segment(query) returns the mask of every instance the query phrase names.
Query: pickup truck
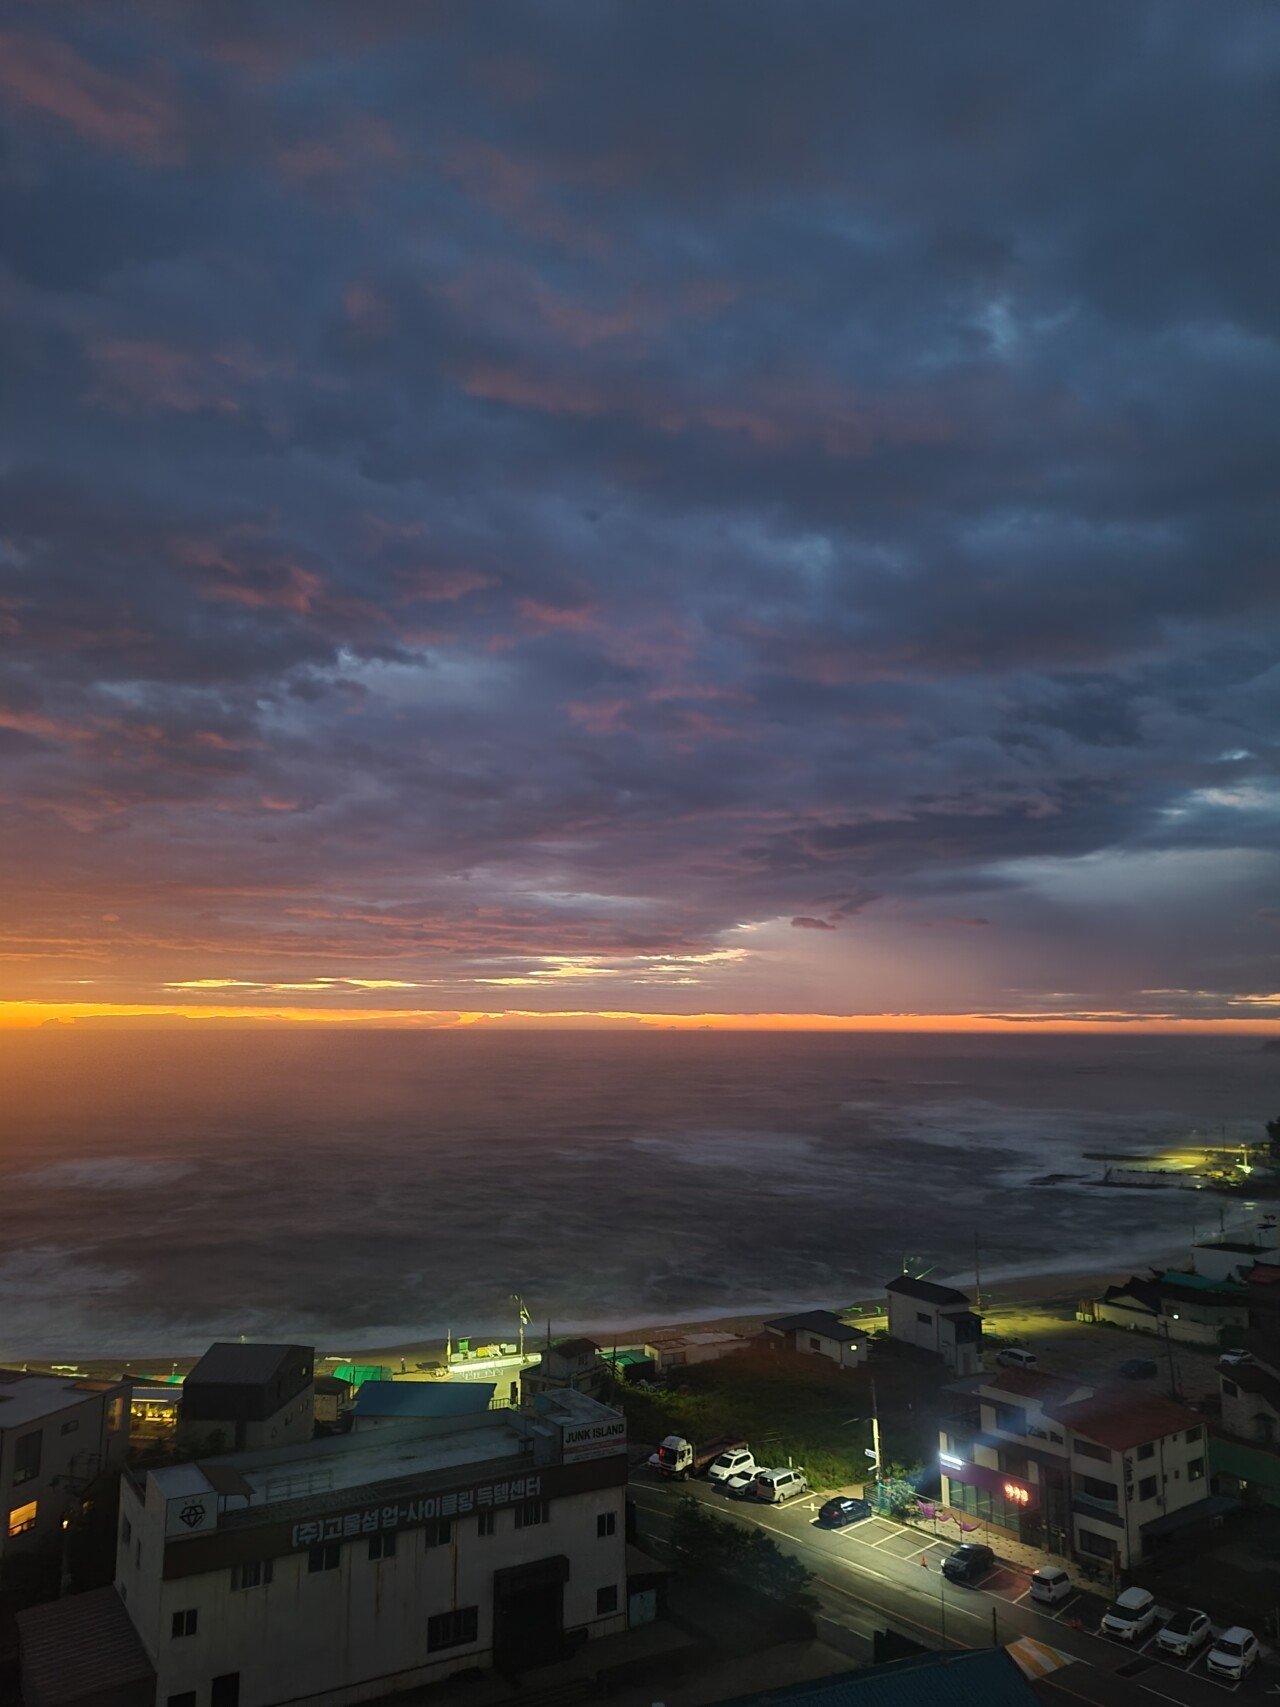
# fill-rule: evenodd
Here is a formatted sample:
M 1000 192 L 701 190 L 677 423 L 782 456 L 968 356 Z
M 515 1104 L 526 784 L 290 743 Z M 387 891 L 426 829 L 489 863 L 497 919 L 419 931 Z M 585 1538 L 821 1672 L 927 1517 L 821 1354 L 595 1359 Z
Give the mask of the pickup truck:
M 668 1435 L 648 1460 L 649 1465 L 665 1477 L 682 1480 L 705 1472 L 719 1456 L 732 1449 L 745 1448 L 746 1442 L 729 1437 L 717 1439 L 700 1447 L 680 1436 Z

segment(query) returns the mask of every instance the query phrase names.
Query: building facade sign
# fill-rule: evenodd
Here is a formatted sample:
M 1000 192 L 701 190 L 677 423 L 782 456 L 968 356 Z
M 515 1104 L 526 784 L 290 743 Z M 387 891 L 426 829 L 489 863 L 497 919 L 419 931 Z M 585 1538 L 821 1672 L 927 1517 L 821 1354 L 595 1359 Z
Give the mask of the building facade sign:
M 180 1536 L 202 1533 L 216 1529 L 218 1520 L 218 1496 L 215 1491 L 203 1493 L 181 1495 L 168 1500 L 166 1506 L 166 1536 Z
M 627 1427 L 625 1418 L 619 1417 L 602 1423 L 567 1425 L 562 1428 L 562 1455 L 564 1463 L 579 1462 L 626 1451 Z
M 536 1474 L 498 1482 L 485 1483 L 453 1492 L 424 1496 L 403 1503 L 372 1506 L 360 1511 L 303 1521 L 292 1527 L 293 1548 L 308 1548 L 327 1541 L 348 1539 L 364 1534 L 410 1527 L 431 1521 L 449 1519 L 541 1496 L 542 1477 Z

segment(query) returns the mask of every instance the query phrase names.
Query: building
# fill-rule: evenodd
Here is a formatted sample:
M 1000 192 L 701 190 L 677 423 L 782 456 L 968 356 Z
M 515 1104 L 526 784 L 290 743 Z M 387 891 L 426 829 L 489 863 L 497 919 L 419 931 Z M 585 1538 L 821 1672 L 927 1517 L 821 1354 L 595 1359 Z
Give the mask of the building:
M 352 1410 L 352 1426 L 357 1429 L 383 1426 L 408 1419 L 430 1419 L 471 1416 L 489 1409 L 494 1404 L 495 1388 L 493 1383 L 468 1382 L 370 1381 L 362 1385 Z
M 1071 1656 L 1024 1640 L 1007 1648 L 989 1647 L 957 1652 L 921 1652 L 821 1678 L 766 1688 L 719 1703 L 717 1707 L 980 1707 L 1037 1707 L 1042 1699 L 1027 1679 L 1070 1662 Z M 1039 1650 L 1034 1672 L 1025 1655 L 1029 1645 Z
M 626 1423 L 620 1414 L 570 1389 L 541 1396 L 535 1416 L 509 1409 L 412 1422 L 123 1476 L 114 1595 L 141 1643 L 150 1671 L 138 1707 L 255 1707 L 302 1699 L 313 1707 L 345 1707 L 474 1668 L 496 1666 L 513 1673 L 564 1657 L 580 1642 L 625 1629 L 628 1583 L 625 1550 Z M 61 1618 L 68 1636 L 84 1627 L 82 1596 L 66 1597 L 23 1645 L 48 1653 Z M 105 1648 L 123 1665 L 127 1658 L 118 1615 L 94 1605 Z
M 1213 1280 L 1239 1279 L 1255 1264 L 1274 1265 L 1280 1262 L 1280 1250 L 1274 1221 L 1265 1219 L 1254 1228 L 1244 1229 L 1238 1237 L 1222 1237 L 1196 1243 L 1193 1248 L 1193 1266 L 1196 1273 Z
M 844 1368 L 854 1368 L 867 1360 L 868 1342 L 865 1332 L 847 1325 L 830 1311 L 816 1310 L 770 1320 L 765 1323 L 766 1335 L 797 1353 L 824 1356 Z
M 334 1375 L 316 1374 L 313 1381 L 314 1403 L 313 1418 L 317 1428 L 330 1430 L 345 1427 L 353 1400 L 352 1383 Z
M 942 1431 L 940 1457 L 943 1503 L 1016 1539 L 1058 1554 L 1099 1559 L 1125 1570 L 1189 1531 L 1215 1523 L 1237 1502 L 1211 1493 L 1205 1420 L 1191 1408 L 1157 1394 L 1098 1393 L 1080 1384 L 1042 1372 L 1008 1369 L 967 1384 L 979 1401 L 978 1425 L 966 1434 L 956 1421 Z
M 562 1340 L 548 1347 L 537 1364 L 524 1369 L 521 1375 L 521 1402 L 524 1408 L 531 1409 L 540 1394 L 569 1390 L 583 1393 L 602 1401 L 611 1395 L 618 1376 L 602 1356 L 599 1346 L 590 1339 L 580 1337 Z
M 214 1453 L 290 1445 L 310 1439 L 315 1426 L 314 1347 L 295 1345 L 214 1342 L 183 1382 L 177 1440 L 196 1452 Z
M 1093 1306 L 1093 1319 L 1187 1343 L 1220 1346 L 1224 1332 L 1249 1325 L 1249 1303 L 1247 1287 L 1237 1278 L 1213 1279 L 1197 1272 L 1165 1271 L 1146 1278 L 1133 1276 L 1126 1282 L 1108 1288 Z
M 982 1367 L 982 1320 L 971 1310 L 969 1297 L 960 1291 L 902 1273 L 887 1283 L 889 1338 L 939 1356 L 951 1372 L 962 1376 L 976 1373 Z
M 1210 1463 L 1215 1491 L 1240 1498 L 1247 1503 L 1280 1507 L 1280 1344 L 1273 1343 L 1267 1352 L 1259 1351 L 1249 1363 L 1218 1367 L 1221 1404 L 1220 1423 L 1210 1440 Z
M 96 1477 L 122 1467 L 128 1454 L 130 1383 L 0 1369 L 0 1528 L 0 1560 L 49 1545 L 61 1535 L 63 1518 L 79 1508 L 81 1497 Z

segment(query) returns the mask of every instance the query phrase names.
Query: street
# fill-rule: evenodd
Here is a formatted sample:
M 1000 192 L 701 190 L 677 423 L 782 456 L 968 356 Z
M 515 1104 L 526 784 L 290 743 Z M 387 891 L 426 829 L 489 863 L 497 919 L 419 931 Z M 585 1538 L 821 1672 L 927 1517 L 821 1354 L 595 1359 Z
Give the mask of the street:
M 939 1567 L 955 1544 L 876 1517 L 834 1532 L 817 1528 L 814 1519 L 822 1498 L 815 1494 L 780 1508 L 731 1499 L 702 1481 L 670 1484 L 643 1468 L 633 1475 L 628 1495 L 636 1506 L 638 1539 L 666 1540 L 676 1503 L 688 1493 L 720 1517 L 761 1528 L 810 1570 L 819 1601 L 818 1636 L 857 1662 L 869 1661 L 874 1630 L 890 1628 L 926 1646 L 976 1647 L 1030 1636 L 1074 1657 L 1073 1664 L 1052 1675 L 1046 1696 L 1113 1707 L 1143 1699 L 1200 1707 L 1234 1697 L 1241 1703 L 1280 1700 L 1280 1668 L 1264 1662 L 1242 1684 L 1215 1680 L 1205 1672 L 1206 1645 L 1191 1663 L 1164 1659 L 1155 1648 L 1155 1630 L 1134 1648 L 1096 1633 L 1106 1599 L 1084 1591 L 1051 1610 L 1028 1601 L 1028 1575 L 1000 1562 L 975 1588 L 949 1583 Z

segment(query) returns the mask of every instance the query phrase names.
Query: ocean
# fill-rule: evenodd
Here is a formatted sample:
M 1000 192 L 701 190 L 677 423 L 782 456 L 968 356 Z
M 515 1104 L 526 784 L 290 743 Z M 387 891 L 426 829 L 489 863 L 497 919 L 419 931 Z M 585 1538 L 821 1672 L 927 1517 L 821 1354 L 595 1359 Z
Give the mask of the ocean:
M 1204 1135 L 1260 1139 L 1264 1120 L 1280 1111 L 1280 1059 L 1251 1038 L 577 1032 L 133 1031 L 103 1027 L 0 1034 L 0 1358 L 198 1353 L 213 1337 L 296 1338 L 332 1351 L 455 1334 L 512 1337 L 511 1293 L 523 1295 L 536 1324 L 604 1329 L 872 1297 L 904 1263 L 968 1284 L 977 1236 L 985 1283 L 1032 1273 L 1130 1266 L 1186 1251 L 1194 1231 L 1217 1230 L 1220 1199 L 1196 1193 L 1098 1190 L 1086 1150 L 1151 1152 Z

